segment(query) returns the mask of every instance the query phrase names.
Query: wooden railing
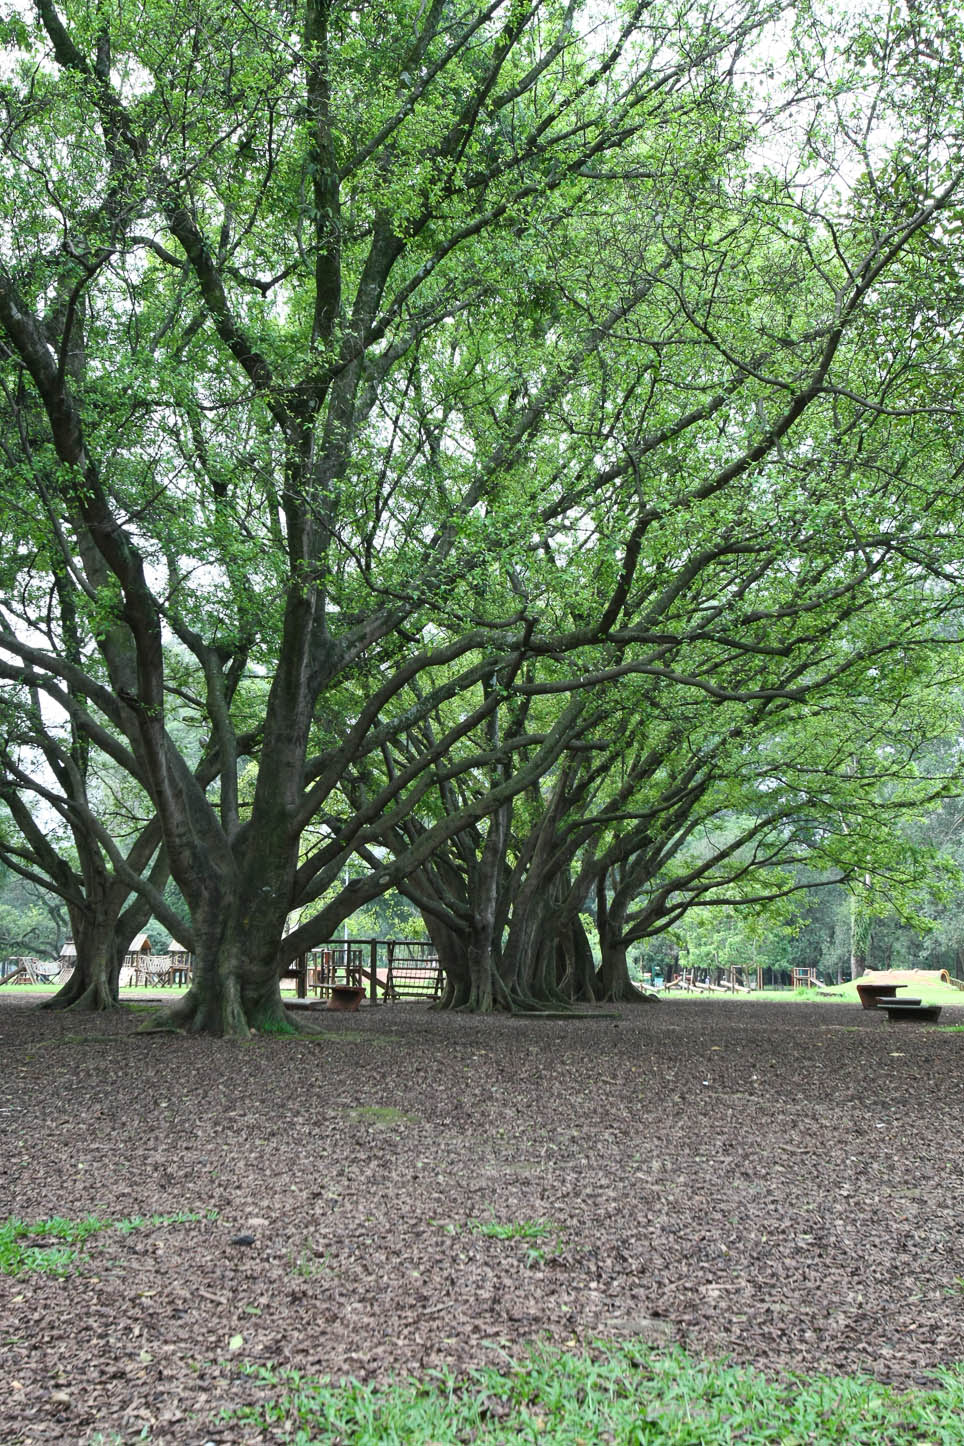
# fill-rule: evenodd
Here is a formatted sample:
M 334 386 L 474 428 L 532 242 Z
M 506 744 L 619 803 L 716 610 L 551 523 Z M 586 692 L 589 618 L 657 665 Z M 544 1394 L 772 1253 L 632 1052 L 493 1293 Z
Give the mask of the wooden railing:
M 423 940 L 368 940 L 327 941 L 315 949 L 298 957 L 282 975 L 282 979 L 295 979 L 298 998 L 307 998 L 311 992 L 321 998 L 329 997 L 334 985 L 364 987 L 372 1004 L 405 998 L 440 998 L 444 982 L 439 961 L 431 942 Z

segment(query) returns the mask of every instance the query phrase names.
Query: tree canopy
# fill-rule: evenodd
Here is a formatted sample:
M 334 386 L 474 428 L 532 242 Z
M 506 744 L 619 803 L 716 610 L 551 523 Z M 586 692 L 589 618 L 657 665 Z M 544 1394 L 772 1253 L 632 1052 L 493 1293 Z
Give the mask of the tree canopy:
M 521 954 L 502 948 L 510 923 L 490 870 L 462 871 L 458 1004 L 528 1006 L 558 987 L 533 941 L 541 928 L 528 840 L 543 828 L 540 884 L 564 932 L 591 887 L 609 888 L 616 868 L 651 897 L 714 802 L 792 831 L 813 802 L 850 819 L 841 867 L 867 856 L 870 797 L 887 771 L 917 801 L 907 762 L 955 665 L 954 599 L 960 571 L 960 23 L 952 6 L 932 28 L 896 11 L 823 18 L 817 8 L 694 0 L 689 6 L 541 1 L 353 8 L 327 0 L 186 9 L 174 0 L 38 3 L 4 28 L 14 59 L 0 83 L 4 180 L 0 245 L 3 442 L 0 679 L 40 732 L 7 750 L 11 779 L 54 738 L 72 778 L 92 749 L 131 779 L 190 917 L 170 919 L 198 965 L 171 1022 L 220 1033 L 283 1025 L 277 977 L 286 960 L 396 884 L 415 898 L 449 851 L 471 849 L 514 877 Z M 134 865 L 74 789 L 64 806 L 119 881 L 168 918 L 156 852 Z M 890 711 L 917 718 L 896 753 L 873 749 Z

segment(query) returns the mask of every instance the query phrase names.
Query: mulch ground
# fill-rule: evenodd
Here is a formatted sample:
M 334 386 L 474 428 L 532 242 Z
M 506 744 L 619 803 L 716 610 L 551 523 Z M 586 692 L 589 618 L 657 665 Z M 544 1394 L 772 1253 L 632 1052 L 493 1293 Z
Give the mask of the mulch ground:
M 247 1043 L 134 1034 L 143 1015 L 78 1017 L 38 1013 L 24 996 L 0 999 L 0 1218 L 169 1216 L 189 1211 L 202 1219 L 92 1236 L 69 1277 L 0 1276 L 0 1443 L 231 1443 L 254 1440 L 220 1414 L 259 1395 L 240 1362 L 290 1364 L 308 1372 L 369 1379 L 445 1366 L 457 1371 L 499 1361 L 538 1338 L 565 1344 L 632 1337 L 753 1364 L 767 1371 L 866 1372 L 901 1386 L 930 1382 L 934 1367 L 964 1360 L 964 1243 L 960 1104 L 964 1035 L 835 1004 L 677 1001 L 579 1021 L 494 1019 L 434 1014 L 415 1002 L 324 1018 L 325 1035 L 314 1041 L 254 1037 Z M 472 1222 L 551 1221 L 551 1233 L 532 1239 L 485 1236 Z M 964 1023 L 964 1009 L 945 1011 L 940 1023 Z

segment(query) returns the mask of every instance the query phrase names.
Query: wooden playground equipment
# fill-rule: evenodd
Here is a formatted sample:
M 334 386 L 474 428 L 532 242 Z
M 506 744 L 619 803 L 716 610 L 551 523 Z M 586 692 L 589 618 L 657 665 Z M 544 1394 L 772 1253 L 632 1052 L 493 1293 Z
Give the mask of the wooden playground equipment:
M 6 970 L 0 978 L 0 986 L 10 984 L 14 985 L 45 984 L 61 982 L 61 975 L 65 972 L 56 964 L 52 965 L 33 956 L 21 956 L 6 961 Z
M 373 1004 L 415 998 L 438 1000 L 444 991 L 444 974 L 432 943 L 424 940 L 331 940 L 296 958 L 282 976 L 282 985 L 294 980 L 296 1001 L 327 1000 L 331 1008 L 354 1009 L 365 997 Z M 194 958 L 176 942 L 164 955 L 150 952 L 149 940 L 146 948 L 132 950 L 125 957 L 121 980 L 140 989 L 190 985 Z M 0 985 L 62 983 L 72 970 L 75 954 L 51 964 L 31 957 L 8 960 L 7 971 L 0 976 Z
M 714 982 L 710 980 L 708 971 L 704 968 L 699 970 L 684 968 L 672 979 L 663 986 L 663 990 L 717 994 L 752 993 L 774 985 L 766 985 L 764 979 L 765 970 L 762 965 L 730 966 L 714 971 L 720 977 Z M 829 988 L 818 977 L 816 966 L 803 966 L 791 968 L 789 987 L 794 990 L 804 988 L 823 991 Z
M 366 995 L 371 1004 L 386 1003 L 406 998 L 439 999 L 443 991 L 444 978 L 439 959 L 430 941 L 368 939 L 347 941 L 329 941 L 294 960 L 282 977 L 283 981 L 295 979 L 297 1000 L 326 999 L 335 1007 L 351 1007 L 349 991 L 360 999 Z
M 663 986 L 663 992 L 668 991 L 692 992 L 720 994 L 750 993 L 762 987 L 762 969 L 740 966 L 731 966 L 719 972 L 725 982 L 711 983 L 705 972 L 685 968 L 677 975 Z M 748 981 L 755 974 L 754 984 Z

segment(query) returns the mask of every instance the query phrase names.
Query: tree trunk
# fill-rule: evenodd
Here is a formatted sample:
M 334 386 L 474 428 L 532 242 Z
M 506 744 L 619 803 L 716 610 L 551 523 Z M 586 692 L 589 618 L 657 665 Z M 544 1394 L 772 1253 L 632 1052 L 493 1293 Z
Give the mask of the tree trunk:
M 151 1021 L 147 1028 L 179 1028 L 191 1033 L 208 1033 L 220 1036 L 245 1037 L 252 1032 L 295 1033 L 297 1029 L 282 1003 L 278 957 L 287 912 L 288 892 L 276 868 L 265 867 L 260 875 L 265 881 L 257 891 L 246 890 L 244 898 L 211 876 L 201 890 L 191 911 L 195 947 L 193 981 L 184 995 Z
M 622 939 L 610 937 L 601 941 L 601 964 L 596 976 L 597 997 L 601 1002 L 638 1004 L 656 1002 L 658 996 L 640 991 L 633 983 L 629 975 L 626 943 Z
M 856 899 L 851 900 L 850 958 L 850 977 L 852 981 L 858 979 L 866 972 L 868 950 L 872 921 L 859 907 Z
M 74 907 L 69 909 L 76 955 L 73 972 L 56 994 L 43 1001 L 39 1007 L 52 1010 L 105 1011 L 119 1008 L 119 974 L 131 941 L 147 921 L 150 911 L 145 904 L 133 914 L 129 909 L 122 918 L 119 912 L 127 893 L 125 886 L 106 889 L 106 896 L 90 898 L 86 909 Z
M 445 981 L 442 995 L 434 1007 L 441 1010 L 462 1008 L 468 1003 L 470 995 L 470 982 L 466 944 L 461 934 L 443 924 L 434 915 L 424 914 L 423 918 L 439 960 Z
M 609 902 L 606 890 L 606 878 L 603 874 L 597 882 L 597 927 L 600 942 L 601 962 L 596 977 L 596 994 L 600 1001 L 614 1003 L 640 1003 L 653 1002 L 657 996 L 640 992 L 632 982 L 629 975 L 625 929 L 625 909 L 615 900 Z
M 597 1001 L 596 984 L 596 966 L 587 934 L 581 919 L 577 917 L 561 928 L 556 942 L 557 984 L 560 993 L 574 1003 L 593 1003 Z

